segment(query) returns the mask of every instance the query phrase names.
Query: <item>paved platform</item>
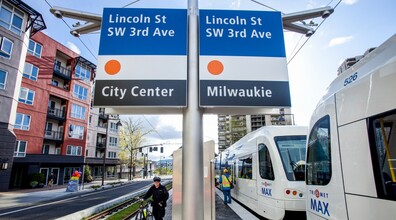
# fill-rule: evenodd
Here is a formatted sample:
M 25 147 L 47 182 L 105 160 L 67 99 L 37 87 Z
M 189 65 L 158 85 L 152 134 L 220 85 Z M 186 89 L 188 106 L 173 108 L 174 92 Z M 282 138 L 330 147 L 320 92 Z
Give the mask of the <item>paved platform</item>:
M 0 220 L 1 218 L 1 210 L 6 208 L 30 205 L 40 202 L 55 198 L 60 198 L 72 195 L 73 194 L 79 194 L 85 192 L 94 191 L 90 186 L 95 185 L 99 185 L 102 183 L 99 181 L 87 184 L 83 187 L 81 186 L 79 192 L 66 192 L 66 185 L 61 186 L 57 186 L 50 190 L 48 188 L 38 189 L 17 190 L 13 191 L 5 192 L 0 192 Z M 251 214 L 238 204 L 234 200 L 231 204 L 225 205 L 223 202 L 223 194 L 220 190 L 216 189 L 216 219 L 219 220 L 234 220 L 247 219 L 251 220 L 258 219 Z M 167 203 L 166 214 L 164 218 L 166 220 L 172 220 L 172 197 L 171 195 Z M 106 184 L 112 182 L 119 182 L 118 181 L 106 181 L 105 188 L 106 187 L 112 187 Z M 125 184 L 129 182 L 126 180 L 122 180 Z M 172 194 L 172 190 L 170 190 L 170 195 Z M 73 217 L 73 220 L 77 219 Z

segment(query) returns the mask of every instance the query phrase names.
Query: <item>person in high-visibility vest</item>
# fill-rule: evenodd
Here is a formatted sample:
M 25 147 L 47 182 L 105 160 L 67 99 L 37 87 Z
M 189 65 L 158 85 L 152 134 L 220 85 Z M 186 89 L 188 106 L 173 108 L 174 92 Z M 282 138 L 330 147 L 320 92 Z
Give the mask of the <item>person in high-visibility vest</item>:
M 231 196 L 230 192 L 231 188 L 231 184 L 232 178 L 228 172 L 228 170 L 226 169 L 223 170 L 223 175 L 220 176 L 219 181 L 219 182 L 221 186 L 221 190 L 223 191 L 224 197 L 224 204 L 231 203 Z

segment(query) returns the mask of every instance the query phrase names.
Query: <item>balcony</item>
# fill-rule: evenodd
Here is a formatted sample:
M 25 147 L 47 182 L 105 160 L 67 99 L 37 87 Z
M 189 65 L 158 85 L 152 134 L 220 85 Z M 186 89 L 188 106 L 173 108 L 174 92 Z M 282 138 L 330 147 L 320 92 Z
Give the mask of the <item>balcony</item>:
M 55 65 L 53 71 L 54 75 L 56 75 L 56 76 L 61 78 L 65 80 L 71 80 L 71 70 L 70 70 L 66 68 L 61 66 Z
M 65 121 L 66 117 L 66 112 L 62 109 L 52 108 L 48 108 L 47 114 L 47 118 L 55 119 L 56 120 Z
M 48 130 L 46 130 L 44 134 L 44 139 L 46 140 L 59 141 L 63 141 L 63 132 Z
M 108 119 L 108 115 L 107 115 L 103 112 L 99 112 L 99 119 L 107 120 Z
M 98 125 L 97 128 L 97 132 L 101 133 L 102 134 L 106 134 L 107 127 L 103 125 L 101 126 L 102 125 Z
M 106 140 L 100 141 L 98 140 L 96 144 L 96 148 L 100 151 L 103 151 L 106 147 Z

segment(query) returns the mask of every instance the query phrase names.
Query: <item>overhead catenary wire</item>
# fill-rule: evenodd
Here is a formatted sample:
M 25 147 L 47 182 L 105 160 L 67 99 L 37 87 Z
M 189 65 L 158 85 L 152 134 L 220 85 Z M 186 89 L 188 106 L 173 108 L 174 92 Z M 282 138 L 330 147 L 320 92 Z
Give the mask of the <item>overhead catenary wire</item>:
M 291 59 L 286 63 L 289 64 L 301 50 L 305 45 L 308 41 L 313 35 L 310 35 L 299 48 L 296 53 L 293 54 L 300 42 L 303 36 L 301 36 L 299 40 L 296 44 L 291 54 L 292 54 L 292 55 Z M 267 5 L 256 0 L 250 0 L 253 2 L 260 5 L 268 8 L 275 11 L 281 11 Z M 323 23 L 326 20 L 324 19 L 317 27 L 314 31 L 315 33 Z M 339 0 L 334 9 L 335 10 L 342 1 L 343 0 Z M 331 0 L 327 5 L 328 6 L 335 0 Z M 281 14 L 285 14 L 283 13 L 281 12 Z
M 155 127 L 154 129 L 154 127 L 150 122 L 145 116 L 144 114 L 143 116 L 146 121 L 151 127 L 158 136 L 163 140 L 165 139 L 159 134 L 159 133 Z
M 93 57 L 93 58 L 97 59 L 97 55 L 95 55 L 92 51 L 79 36 L 78 38 L 79 40 L 83 45 L 89 52 Z M 123 8 L 127 7 L 140 1 L 141 0 L 136 0 L 122 7 Z M 62 18 L 62 20 L 69 29 L 72 30 L 72 29 L 68 23 Z M 52 8 L 52 5 L 47 1 L 49 0 L 45 0 L 45 1 L 50 8 Z M 92 34 L 97 34 L 101 32 L 92 32 L 94 33 L 89 33 Z
M 297 51 L 291 58 L 287 63 L 287 64 L 291 64 L 290 63 L 301 50 L 308 41 L 313 35 L 311 35 L 311 36 L 307 38 Z M 327 19 L 323 19 L 325 20 L 322 20 L 320 24 L 317 27 L 314 32 L 316 32 L 324 22 Z M 339 0 L 335 7 L 334 6 L 334 11 L 342 1 L 343 0 Z M 332 0 L 327 4 L 327 6 L 331 4 L 334 1 Z M 300 41 L 296 44 L 298 45 L 298 44 Z
M 83 45 L 96 60 L 97 58 L 97 57 L 90 49 L 83 41 L 79 36 L 78 38 L 79 40 Z M 61 18 L 62 20 L 71 31 L 72 29 L 63 18 Z M 51 9 L 52 7 L 52 5 L 46 0 L 45 1 L 48 5 Z

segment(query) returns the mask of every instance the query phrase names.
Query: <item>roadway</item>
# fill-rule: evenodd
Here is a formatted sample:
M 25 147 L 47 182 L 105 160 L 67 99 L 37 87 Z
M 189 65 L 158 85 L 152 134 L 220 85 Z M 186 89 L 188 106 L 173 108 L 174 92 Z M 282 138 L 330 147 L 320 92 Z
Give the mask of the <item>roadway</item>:
M 12 207 L 0 208 L 0 219 L 16 219 L 20 220 L 25 219 L 35 219 L 39 220 L 59 218 L 91 207 L 100 204 L 107 202 L 130 193 L 138 191 L 152 184 L 152 180 L 142 180 L 144 181 L 134 182 L 116 187 L 108 188 L 102 189 L 104 190 L 89 191 L 76 194 L 72 194 L 69 196 L 63 196 L 60 198 L 51 199 L 35 203 L 26 204 L 26 203 L 16 207 Z

